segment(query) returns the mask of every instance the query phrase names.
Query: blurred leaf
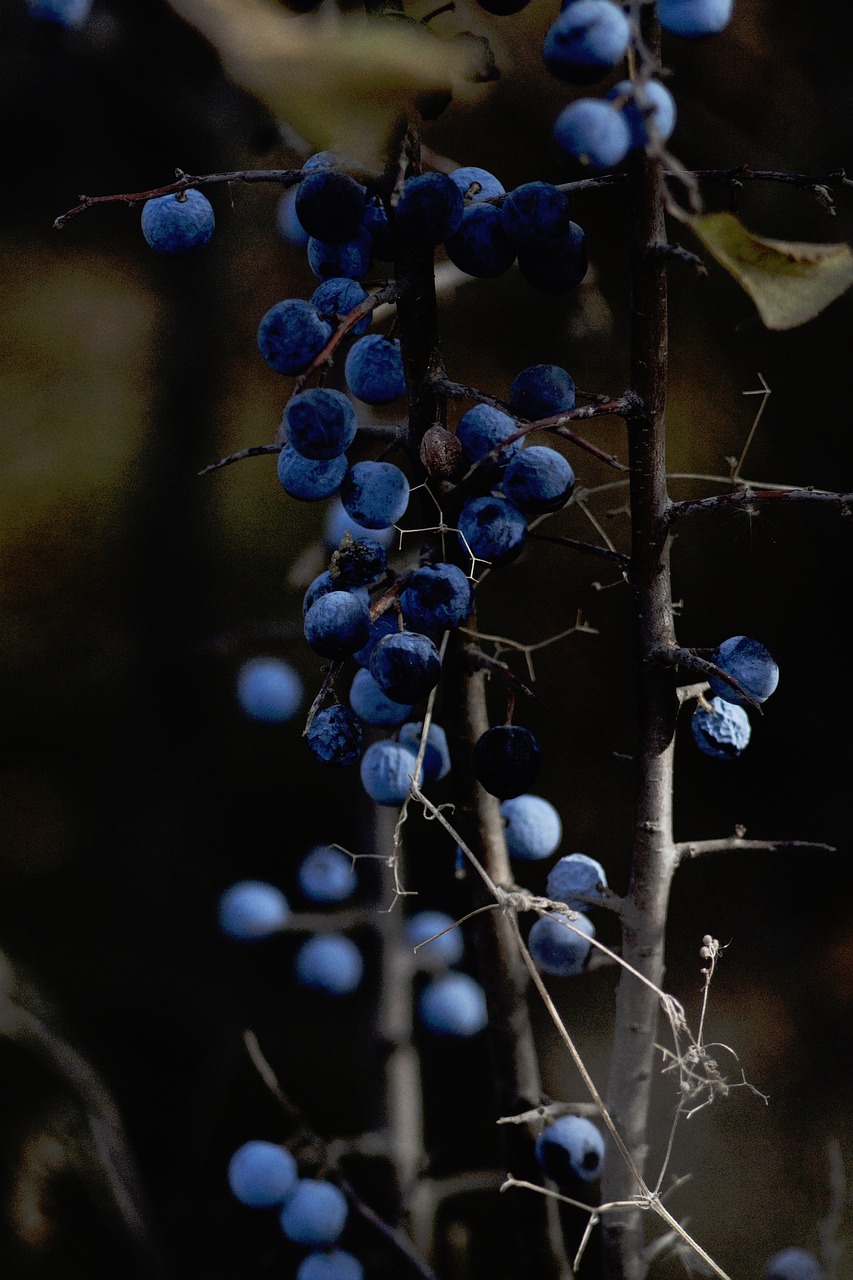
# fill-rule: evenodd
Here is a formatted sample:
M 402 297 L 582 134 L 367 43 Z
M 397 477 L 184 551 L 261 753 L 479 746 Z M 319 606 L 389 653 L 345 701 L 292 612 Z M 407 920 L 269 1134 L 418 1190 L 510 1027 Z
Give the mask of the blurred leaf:
M 853 253 L 847 244 L 811 244 L 764 239 L 749 232 L 732 213 L 724 212 L 694 216 L 689 221 L 689 225 L 716 260 L 731 273 L 755 302 L 764 324 L 770 329 L 781 330 L 794 328 L 812 319 L 853 284 Z
M 337 149 L 371 168 L 382 168 L 384 143 L 400 116 L 411 111 L 418 94 L 444 89 L 469 97 L 478 71 L 466 42 L 440 39 L 421 26 L 402 19 L 321 13 L 295 16 L 264 0 L 171 0 L 172 7 L 207 38 L 218 52 L 225 72 L 264 102 L 277 118 L 287 122 L 315 147 Z

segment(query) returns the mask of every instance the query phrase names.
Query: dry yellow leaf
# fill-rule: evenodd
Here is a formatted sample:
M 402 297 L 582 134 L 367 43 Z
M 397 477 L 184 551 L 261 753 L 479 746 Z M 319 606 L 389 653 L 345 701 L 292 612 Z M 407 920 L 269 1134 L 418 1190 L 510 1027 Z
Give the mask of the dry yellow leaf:
M 370 168 L 381 168 L 385 142 L 401 114 L 410 112 L 418 94 L 451 88 L 456 95 L 468 96 L 475 90 L 470 78 L 471 54 L 466 42 L 438 38 L 420 25 L 390 18 L 328 14 L 292 15 L 265 0 L 171 0 L 172 8 L 205 36 L 218 53 L 225 72 L 263 102 L 278 120 L 286 121 L 314 147 L 338 149 Z
M 732 274 L 754 301 L 765 325 L 774 330 L 792 329 L 812 319 L 853 284 L 853 253 L 847 243 L 819 244 L 780 241 L 759 237 L 748 231 L 732 213 L 724 212 L 694 216 L 689 219 L 689 225 L 715 259 Z

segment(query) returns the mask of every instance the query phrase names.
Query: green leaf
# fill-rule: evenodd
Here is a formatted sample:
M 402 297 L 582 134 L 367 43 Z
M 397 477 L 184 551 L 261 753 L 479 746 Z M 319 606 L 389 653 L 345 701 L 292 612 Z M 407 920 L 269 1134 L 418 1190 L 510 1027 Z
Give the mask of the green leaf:
M 819 244 L 778 241 L 756 236 L 747 230 L 733 214 L 725 212 L 692 216 L 688 224 L 715 259 L 734 277 L 754 301 L 765 325 L 772 330 L 792 329 L 811 320 L 853 284 L 853 253 L 847 243 Z
M 170 0 L 174 10 L 202 33 L 217 51 L 226 73 L 266 104 L 277 119 L 286 121 L 317 149 L 333 148 L 353 157 L 371 170 L 383 167 L 386 140 L 402 115 L 411 113 L 416 98 L 423 93 L 451 90 L 458 96 L 471 96 L 477 74 L 467 42 L 439 38 L 422 26 L 402 19 L 319 13 L 307 15 L 291 15 L 266 0 Z

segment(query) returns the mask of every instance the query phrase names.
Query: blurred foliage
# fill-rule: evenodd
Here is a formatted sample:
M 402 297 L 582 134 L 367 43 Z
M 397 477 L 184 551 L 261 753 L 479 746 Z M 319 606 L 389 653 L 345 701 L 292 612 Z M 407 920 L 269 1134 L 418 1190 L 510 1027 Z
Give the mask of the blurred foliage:
M 754 300 L 764 323 L 772 330 L 791 329 L 810 321 L 848 289 L 853 281 L 853 253 L 847 244 L 809 244 L 770 240 L 750 234 L 732 213 L 721 213 L 696 215 L 689 219 L 689 224 L 707 250 L 738 281 Z
M 443 39 L 392 12 L 385 16 L 340 15 L 336 9 L 325 7 L 315 15 L 286 14 L 280 6 L 260 0 L 170 0 L 174 9 L 196 27 L 215 47 L 225 69 L 243 87 L 258 96 L 276 118 L 297 131 L 316 150 L 330 147 L 356 159 L 369 168 L 382 168 L 386 161 L 386 145 L 401 119 L 412 112 L 420 95 L 440 90 L 469 98 L 479 73 L 467 41 Z

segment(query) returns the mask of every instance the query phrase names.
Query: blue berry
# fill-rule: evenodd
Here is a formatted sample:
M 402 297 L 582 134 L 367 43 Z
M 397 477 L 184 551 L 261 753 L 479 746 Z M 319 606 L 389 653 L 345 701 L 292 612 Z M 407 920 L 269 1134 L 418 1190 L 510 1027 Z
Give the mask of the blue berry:
M 509 799 L 524 793 L 538 776 L 540 765 L 540 751 L 537 743 L 530 731 L 520 726 L 505 725 L 493 727 L 482 734 L 475 745 L 473 753 L 473 767 L 475 775 L 485 790 L 501 799 Z
M 525 544 L 528 532 L 528 522 L 522 513 L 505 499 L 500 497 L 484 496 L 465 503 L 458 519 L 459 530 L 464 540 L 465 550 L 476 557 L 494 564 L 507 563 L 519 555 Z
M 768 1260 L 763 1273 L 763 1280 L 824 1280 L 824 1272 L 814 1255 L 798 1247 L 789 1247 L 778 1252 Z
M 433 1034 L 456 1037 L 469 1037 L 477 1034 L 487 1026 L 488 1018 L 485 994 L 481 986 L 468 974 L 452 971 L 434 978 L 421 990 L 418 1002 L 419 1015 L 424 1026 Z
M 277 230 L 286 243 L 298 248 L 306 248 L 309 236 L 299 221 L 295 208 L 296 187 L 292 187 L 287 189 L 277 202 L 275 218 Z
M 411 713 L 413 706 L 399 703 L 388 698 L 366 668 L 361 667 L 354 676 L 350 690 L 350 705 L 358 717 L 366 723 L 376 726 L 399 726 Z
M 321 318 L 316 308 L 303 299 L 287 299 L 276 304 L 265 313 L 259 324 L 257 339 L 261 354 L 270 367 L 282 375 L 294 376 L 302 373 L 325 346 L 333 332 L 331 324 Z
M 623 105 L 619 107 L 629 128 L 631 138 L 630 145 L 632 149 L 644 148 L 651 140 L 649 127 L 651 123 L 659 141 L 666 141 L 673 132 L 676 118 L 675 102 L 670 92 L 660 81 L 650 80 L 638 85 L 624 79 L 615 85 L 607 93 L 606 98 L 613 102 L 623 101 Z
M 185 255 L 204 247 L 211 239 L 215 223 L 213 208 L 205 196 L 195 189 L 189 189 L 179 195 L 168 195 L 150 199 L 142 206 L 141 225 L 144 238 L 151 248 L 160 253 L 175 255 Z
M 305 174 L 326 168 L 347 169 L 352 163 L 351 159 L 343 153 L 331 149 L 327 149 L 313 154 L 303 162 L 302 171 Z
M 323 316 L 344 317 L 367 299 L 368 294 L 358 281 L 345 277 L 333 277 L 323 281 L 312 294 L 310 301 Z M 372 313 L 368 313 L 351 328 L 350 332 L 357 337 L 366 333 L 372 322 Z
M 81 26 L 88 16 L 92 6 L 92 0 L 29 0 L 29 11 L 31 16 L 39 20 L 48 21 L 67 28 L 73 28 Z
M 309 608 L 304 619 L 304 632 L 307 643 L 314 651 L 324 657 L 339 658 L 353 653 L 364 645 L 369 638 L 371 622 L 369 610 L 362 600 L 352 593 L 345 591 L 333 591 L 319 597 Z
M 450 772 L 451 760 L 445 730 L 432 721 L 429 728 L 423 760 L 424 776 L 429 781 L 440 781 Z M 423 725 L 422 721 L 403 724 L 398 735 L 400 742 L 408 744 L 417 752 L 419 751 Z
M 503 489 L 506 496 L 512 503 L 524 512 L 537 513 L 557 510 L 567 502 L 576 482 L 572 467 L 562 454 L 546 446 L 529 446 L 512 458 L 506 469 L 503 480 Z
M 312 171 L 303 177 L 296 190 L 295 206 L 297 217 L 310 236 L 319 240 L 336 244 L 352 240 L 360 230 L 363 214 L 365 192 L 363 187 L 347 174 L 331 169 L 320 168 Z
M 426 969 L 434 970 L 454 965 L 462 959 L 464 952 L 464 942 L 461 931 L 455 924 L 453 917 L 443 912 L 434 910 L 424 910 L 411 915 L 405 922 L 405 935 L 407 944 L 412 948 L 419 947 L 415 955 L 416 962 Z
M 408 506 L 410 487 L 405 474 L 392 463 L 366 461 L 357 463 L 346 472 L 341 488 L 341 500 L 346 511 L 358 522 L 369 529 L 382 529 L 394 524 L 402 517 Z
M 711 661 L 736 680 L 746 694 L 759 703 L 763 703 L 777 688 L 779 677 L 779 669 L 771 654 L 760 642 L 745 636 L 733 636 L 721 643 L 711 656 Z M 709 681 L 713 693 L 724 700 L 742 706 L 750 705 L 736 690 L 712 674 Z
M 464 206 L 462 193 L 451 177 L 441 173 L 428 173 L 406 180 L 395 213 L 396 224 L 401 234 L 412 243 L 431 247 L 443 242 L 457 231 L 462 221 Z
M 311 850 L 302 861 L 297 872 L 297 883 L 303 896 L 313 902 L 334 903 L 346 900 L 353 894 L 357 883 L 352 861 L 347 855 L 335 847 L 322 845 Z
M 313 237 L 309 238 L 307 248 L 307 260 L 312 273 L 320 280 L 344 277 L 359 280 L 366 275 L 371 263 L 373 251 L 372 237 L 364 228 L 360 228 L 352 239 L 339 243 L 330 243 Z
M 286 406 L 283 417 L 289 443 L 301 456 L 314 460 L 330 460 L 338 457 L 347 450 L 355 438 L 358 427 L 355 412 L 349 398 L 335 389 L 315 388 L 306 390 L 291 398 Z
M 401 805 L 405 800 L 411 785 L 411 777 L 415 775 L 416 752 L 405 744 L 388 740 L 383 740 L 369 745 L 362 758 L 360 772 L 362 784 L 369 797 L 377 804 L 392 806 Z M 420 786 L 423 780 L 422 768 L 416 779 Z
M 476 278 L 493 278 L 505 273 L 515 260 L 517 250 L 507 236 L 501 211 L 492 205 L 473 202 L 465 211 L 459 229 L 445 241 L 445 248 L 449 258 L 461 271 Z
M 361 983 L 364 970 L 363 958 L 357 945 L 344 934 L 330 932 L 322 934 L 315 934 L 306 939 L 298 949 L 294 962 L 295 975 L 301 985 L 331 995 L 344 995 L 353 993 Z M 303 1241 L 301 1243 L 331 1243 L 331 1240 Z
M 599 1177 L 604 1156 L 604 1140 L 598 1128 L 589 1120 L 583 1117 L 568 1115 L 560 1117 L 545 1128 L 536 1140 L 535 1153 L 540 1165 L 548 1177 L 559 1185 L 571 1185 L 578 1181 L 591 1182 Z
M 348 468 L 348 462 L 344 454 L 327 460 L 314 460 L 306 458 L 291 445 L 286 444 L 279 453 L 277 467 L 278 480 L 285 492 L 296 499 L 304 501 L 316 501 L 329 497 L 340 489 Z
M 393 238 L 387 213 L 379 197 L 375 197 L 366 203 L 363 216 L 363 227 L 371 236 L 374 257 L 382 261 L 392 261 L 394 256 Z
M 297 1244 L 312 1246 L 334 1244 L 340 1236 L 346 1223 L 348 1212 L 346 1198 L 339 1188 L 328 1182 L 310 1179 L 299 1179 L 285 1202 L 280 1215 L 280 1225 L 285 1235 Z
M 238 672 L 236 690 L 237 701 L 244 713 L 252 719 L 267 723 L 284 723 L 292 719 L 299 709 L 303 696 L 303 688 L 301 680 L 295 669 L 282 659 L 258 656 L 243 663 Z
M 313 603 L 322 596 L 341 589 L 339 581 L 329 571 L 325 571 L 314 579 L 307 589 L 303 598 L 303 619 Z M 369 595 L 366 587 L 346 588 L 369 609 Z
M 698 705 L 691 719 L 691 730 L 695 741 L 702 752 L 712 758 L 731 759 L 740 755 L 748 744 L 751 733 L 749 718 L 743 707 L 715 696 L 711 702 L 711 712 Z
M 464 197 L 475 183 L 480 189 L 469 196 L 472 201 L 486 200 L 492 197 L 505 194 L 505 189 L 498 179 L 490 172 L 476 166 L 463 166 L 453 171 L 450 176 Z
M 561 243 L 545 252 L 534 250 L 520 250 L 518 257 L 519 270 L 523 278 L 536 289 L 549 295 L 558 295 L 569 291 L 582 282 L 586 275 L 588 267 L 584 232 L 578 224 L 571 223 Z
M 343 1250 L 333 1249 L 311 1252 L 302 1259 L 296 1271 L 296 1280 L 364 1280 L 364 1269 L 360 1261 L 352 1254 Z
M 531 421 L 535 421 L 571 411 L 576 407 L 576 393 L 574 380 L 564 368 L 550 364 L 540 364 L 523 369 L 514 379 L 510 391 L 510 403 L 515 412 Z
M 552 244 L 556 245 L 563 239 L 570 225 L 570 201 L 567 194 L 554 185 L 546 182 L 534 181 L 520 186 L 511 191 L 502 205 L 501 214 L 507 237 L 517 249 L 543 252 Z
M 723 30 L 731 19 L 733 8 L 733 0 L 658 0 L 658 11 L 660 23 L 664 30 L 677 35 L 692 38 L 716 34 Z
M 455 565 L 450 563 L 426 564 L 413 573 L 400 599 L 404 620 L 409 628 L 430 633 L 441 632 L 459 627 L 468 617 L 473 606 L 473 593 L 471 580 Z
M 553 129 L 555 141 L 564 154 L 576 160 L 594 173 L 613 167 L 622 161 L 632 146 L 631 129 L 624 113 L 620 111 L 609 101 L 591 98 L 580 98 L 567 105 L 557 117 Z
M 518 431 L 518 426 L 512 417 L 500 410 L 484 404 L 479 404 L 466 412 L 459 421 L 457 435 L 467 456 L 474 461 L 489 453 Z M 523 445 L 520 438 L 502 449 L 493 463 L 488 464 L 488 470 L 496 474 L 503 469 Z
M 537 969 L 550 975 L 564 977 L 578 976 L 582 971 L 591 947 L 590 938 L 594 937 L 594 927 L 587 917 L 582 915 L 575 921 L 565 924 L 559 915 L 547 915 L 539 918 L 532 927 L 528 939 L 528 947 Z M 586 936 L 580 936 L 574 929 L 580 929 Z
M 243 1204 L 251 1207 L 266 1208 L 282 1204 L 297 1182 L 297 1164 L 290 1151 L 279 1145 L 264 1140 L 253 1140 L 244 1144 L 234 1153 L 229 1162 L 227 1176 L 230 1189 L 235 1198 Z
M 555 901 L 562 902 L 572 910 L 582 912 L 588 912 L 598 899 L 602 896 L 597 886 L 600 884 L 607 888 L 606 873 L 599 862 L 584 854 L 576 853 L 561 858 L 550 871 L 546 883 L 548 897 Z M 580 898 L 573 896 L 578 894 L 584 895 Z
M 266 938 L 281 931 L 287 923 L 291 914 L 289 905 L 283 893 L 272 884 L 255 880 L 246 880 L 237 882 L 224 891 L 219 899 L 218 912 L 219 925 L 223 932 L 235 940 L 249 942 Z
M 343 767 L 351 766 L 360 758 L 363 738 L 361 723 L 352 711 L 338 703 L 317 712 L 305 734 L 308 746 L 321 763 Z
M 366 644 L 353 655 L 356 661 L 363 667 L 369 666 L 370 658 L 377 643 L 385 637 L 400 632 L 396 613 L 392 608 L 377 617 L 372 623 L 370 635 Z
M 389 698 L 402 703 L 414 704 L 424 699 L 438 682 L 441 671 L 441 658 L 435 645 L 427 636 L 416 632 L 398 632 L 379 639 L 370 656 L 369 665 L 370 673 Z
M 623 10 L 609 0 L 576 0 L 564 9 L 547 33 L 543 50 L 545 65 L 555 76 L 574 84 L 589 84 L 599 79 L 626 55 L 632 32 Z
M 344 371 L 347 385 L 354 396 L 366 403 L 377 405 L 389 403 L 406 393 L 406 386 L 399 341 L 392 341 L 380 335 L 371 334 L 355 340 L 346 357 Z
M 325 517 L 323 536 L 324 543 L 331 550 L 336 549 L 347 532 L 355 539 L 367 537 L 386 548 L 390 547 L 397 535 L 396 530 L 391 526 L 379 530 L 368 529 L 357 522 L 347 513 L 338 496 L 330 504 Z
M 540 796 L 528 794 L 522 794 L 506 800 L 501 804 L 500 811 L 505 823 L 505 838 L 510 856 L 525 861 L 533 861 L 549 857 L 558 849 L 562 836 L 562 826 L 560 816 L 552 804 Z

